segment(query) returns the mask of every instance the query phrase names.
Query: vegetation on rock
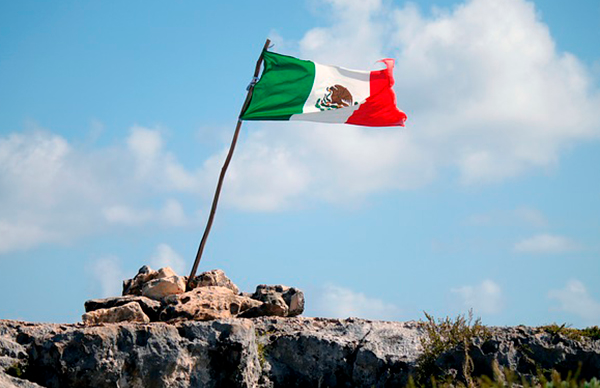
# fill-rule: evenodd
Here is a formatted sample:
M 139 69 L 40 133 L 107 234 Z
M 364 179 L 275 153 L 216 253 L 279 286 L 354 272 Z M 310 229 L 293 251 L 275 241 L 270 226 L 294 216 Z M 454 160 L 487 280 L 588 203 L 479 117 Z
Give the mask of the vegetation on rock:
M 466 379 L 465 383 L 469 386 L 473 385 L 471 374 L 473 367 L 472 361 L 469 355 L 470 344 L 476 338 L 484 340 L 489 337 L 489 331 L 481 322 L 480 317 L 474 320 L 472 310 L 469 310 L 468 316 L 462 315 L 458 315 L 454 320 L 448 317 L 436 320 L 432 315 L 424 312 L 427 321 L 421 322 L 421 326 L 425 334 L 420 340 L 423 352 L 418 361 L 418 365 L 416 373 L 416 384 L 424 386 L 435 385 L 436 378 L 442 378 L 446 379 L 450 376 L 442 376 L 443 369 L 437 363 L 440 356 L 447 351 L 454 349 L 460 349 L 464 354 L 464 359 L 462 363 L 462 375 Z
M 582 329 L 571 328 L 568 324 L 564 323 L 560 325 L 554 323 L 549 325 L 539 327 L 539 329 L 552 335 L 557 335 L 561 334 L 568 338 L 576 341 L 580 341 L 588 338 L 592 340 L 600 340 L 600 327 L 594 326 Z
M 440 388 L 461 387 L 472 388 L 476 387 L 487 388 L 514 387 L 531 388 L 535 387 L 546 388 L 600 388 L 599 376 L 588 379 L 581 379 L 581 363 L 576 371 L 569 371 L 562 374 L 555 370 L 542 368 L 526 355 L 532 351 L 525 345 L 520 345 L 519 349 L 523 354 L 525 360 L 535 365 L 537 373 L 527 378 L 523 377 L 517 378 L 515 372 L 507 368 L 501 369 L 495 359 L 491 362 L 492 376 L 483 375 L 473 376 L 474 365 L 471 353 L 475 345 L 480 346 L 491 338 L 491 329 L 483 325 L 480 318 L 473 319 L 473 314 L 471 309 L 467 316 L 459 315 L 453 319 L 448 317 L 436 320 L 433 316 L 425 312 L 426 321 L 419 321 L 424 334 L 420 340 L 423 352 L 417 361 L 417 365 L 415 369 L 415 378 L 410 378 L 407 388 L 425 387 Z M 566 324 L 552 324 L 536 328 L 541 332 L 578 342 L 600 340 L 600 328 L 596 326 L 580 329 L 571 328 Z M 460 354 L 460 370 L 448 370 L 446 363 L 449 354 L 455 357 Z

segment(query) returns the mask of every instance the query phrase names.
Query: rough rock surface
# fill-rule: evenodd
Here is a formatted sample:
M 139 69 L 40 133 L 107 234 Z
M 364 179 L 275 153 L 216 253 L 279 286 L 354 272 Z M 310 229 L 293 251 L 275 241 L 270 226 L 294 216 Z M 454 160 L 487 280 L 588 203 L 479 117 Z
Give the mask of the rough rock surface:
M 184 277 L 174 275 L 174 276 L 165 277 L 153 279 L 144 284 L 142 290 L 142 295 L 155 300 L 160 300 L 168 296 L 183 293 L 186 289 L 186 281 Z
M 133 279 L 128 279 L 123 282 L 123 296 L 85 301 L 85 313 L 82 318 L 84 323 L 93 324 L 125 321 L 149 322 L 183 320 L 208 320 L 235 317 L 279 316 L 283 317 L 300 315 L 304 309 L 304 296 L 302 291 L 296 288 L 279 285 L 259 285 L 253 294 L 239 292 L 238 287 L 219 269 L 205 272 L 195 277 L 190 291 L 186 292 L 187 277 L 177 276 L 171 268 L 165 267 L 156 271 L 144 265 Z M 133 313 L 139 309 L 131 304 L 128 308 L 122 307 L 130 303 L 138 304 L 143 313 Z
M 171 324 L 163 323 L 137 324 L 127 323 L 88 327 L 81 325 L 35 324 L 12 321 L 0 321 L 0 356 L 6 358 L 11 365 L 19 365 L 27 381 L 10 376 L 0 368 L 0 386 L 5 387 L 197 387 L 255 387 L 259 388 L 298 387 L 402 387 L 410 375 L 416 372 L 421 351 L 420 341 L 423 331 L 417 322 L 383 322 L 358 319 L 284 318 L 260 317 L 251 319 L 231 318 L 203 322 L 190 321 Z M 589 378 L 600 374 L 600 340 L 572 341 L 560 334 L 552 335 L 535 328 L 517 327 L 513 328 L 492 328 L 490 338 L 473 340 L 469 354 L 473 362 L 473 376 L 490 373 L 494 366 L 510 368 L 521 376 L 530 375 L 536 368 L 555 369 L 561 372 L 574 371 L 581 362 L 582 377 Z M 435 363 L 450 375 L 458 373 L 464 359 L 464 349 L 456 348 L 441 355 Z
M 123 288 L 122 295 L 135 295 L 142 296 L 142 288 L 145 283 L 154 279 L 158 277 L 158 271 L 153 270 L 147 266 L 142 266 L 135 277 L 131 279 L 127 279 L 123 281 Z
M 218 286 L 227 288 L 231 289 L 234 294 L 239 294 L 240 292 L 237 286 L 225 275 L 224 271 L 219 269 L 215 269 L 210 271 L 204 272 L 194 278 L 194 288 L 199 287 Z
M 149 323 L 150 321 L 149 317 L 145 314 L 139 304 L 131 302 L 126 304 L 108 309 L 99 309 L 83 314 L 82 319 L 85 324 L 115 323 L 127 321 L 130 322 L 134 322 Z
M 562 334 L 551 334 L 543 330 L 522 326 L 516 327 L 493 328 L 488 339 L 475 338 L 470 345 L 467 353 L 472 363 L 471 377 L 488 376 L 494 376 L 494 370 L 502 370 L 506 368 L 516 372 L 518 377 L 530 380 L 535 379 L 539 372 L 555 370 L 565 377 L 570 373 L 574 373 L 581 367 L 579 377 L 588 380 L 594 377 L 600 378 L 600 340 L 585 338 L 574 340 Z M 465 349 L 461 346 L 443 353 L 436 361 L 436 366 L 441 375 L 455 376 L 464 381 L 463 368 L 465 361 Z
M 139 304 L 144 313 L 149 317 L 151 321 L 158 321 L 158 316 L 161 310 L 161 303 L 143 296 L 125 295 L 127 296 L 114 297 L 102 299 L 94 299 L 86 301 L 84 305 L 86 313 L 100 309 L 108 309 L 124 305 L 133 302 Z
M 43 388 L 43 387 L 35 383 L 19 378 L 14 377 L 0 372 L 0 387 L 5 388 Z
M 268 285 L 258 285 L 255 292 L 251 297 L 253 299 L 258 300 L 264 303 L 260 308 L 261 312 L 257 316 L 279 316 L 283 317 L 300 315 L 304 310 L 304 294 L 297 288 L 280 285 L 276 285 L 272 286 Z
M 235 317 L 250 309 L 263 304 L 259 301 L 234 294 L 232 289 L 218 286 L 207 286 L 205 287 L 199 287 L 185 293 L 177 295 L 173 295 L 165 299 L 166 306 L 162 311 L 160 317 L 160 321 L 169 321 L 177 319 L 194 320 L 204 321 L 208 320 Z

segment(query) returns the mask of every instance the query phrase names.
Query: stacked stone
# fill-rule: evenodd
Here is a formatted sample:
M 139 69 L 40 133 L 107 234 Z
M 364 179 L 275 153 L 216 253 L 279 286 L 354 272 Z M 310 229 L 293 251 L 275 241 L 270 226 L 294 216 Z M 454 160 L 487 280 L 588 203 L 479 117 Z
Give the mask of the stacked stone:
M 219 269 L 205 272 L 195 277 L 191 283 L 192 289 L 186 292 L 187 277 L 179 276 L 169 267 L 153 270 L 147 266 L 143 266 L 135 277 L 123 281 L 123 296 L 89 300 L 85 302 L 86 313 L 82 315 L 83 322 L 88 325 L 123 322 L 136 322 L 145 323 L 161 321 L 166 322 L 174 322 L 186 320 L 204 321 L 223 318 L 242 317 L 246 318 L 264 316 L 294 317 L 301 314 L 304 309 L 304 296 L 302 291 L 296 288 L 280 285 L 259 285 L 254 293 L 241 293 L 236 285 Z

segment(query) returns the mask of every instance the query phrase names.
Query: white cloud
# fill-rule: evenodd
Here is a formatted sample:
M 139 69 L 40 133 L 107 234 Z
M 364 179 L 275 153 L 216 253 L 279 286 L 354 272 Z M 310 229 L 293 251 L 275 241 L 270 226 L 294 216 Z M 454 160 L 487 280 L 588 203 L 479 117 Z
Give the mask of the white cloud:
M 83 146 L 75 147 L 63 137 L 38 129 L 28 132 L 0 136 L 0 254 L 31 248 L 43 243 L 67 243 L 75 238 L 102 230 L 108 225 L 117 224 L 137 226 L 151 222 L 167 226 L 186 226 L 191 221 L 185 214 L 182 204 L 173 198 L 165 198 L 161 208 L 141 208 L 136 204 L 147 202 L 156 203 L 158 198 L 172 192 L 198 196 L 203 189 L 202 182 L 204 172 L 201 168 L 191 172 L 184 169 L 169 152 L 163 151 L 163 142 L 159 131 L 134 127 L 124 145 L 91 150 Z
M 0 220 L 0 254 L 15 250 L 23 250 L 42 243 L 61 240 L 60 235 L 55 234 L 48 230 L 46 230 L 35 224 L 25 224 L 13 223 Z
M 88 273 L 93 280 L 95 286 L 99 287 L 100 294 L 96 297 L 108 297 L 121 295 L 122 291 L 122 281 L 126 278 L 121 267 L 121 263 L 119 259 L 112 256 L 107 256 L 93 261 L 88 267 Z
M 558 52 L 546 25 L 539 20 L 532 3 L 521 0 L 471 0 L 449 12 L 443 12 L 431 18 L 424 17 L 412 5 L 396 11 L 397 28 L 394 33 L 398 43 L 398 90 L 414 114 L 416 130 L 424 135 L 421 139 L 444 156 L 442 162 L 457 165 L 465 183 L 495 181 L 518 175 L 532 168 L 547 167 L 556 163 L 561 148 L 566 144 L 598 136 L 599 123 L 593 112 L 600 102 L 599 96 L 585 67 L 573 55 Z
M 543 213 L 536 209 L 525 207 L 523 207 L 515 210 L 515 216 L 523 222 L 532 226 L 539 227 L 543 227 L 548 226 L 548 221 Z
M 503 308 L 504 303 L 503 298 L 502 291 L 499 285 L 492 280 L 486 279 L 479 284 L 474 286 L 470 285 L 466 285 L 461 287 L 451 289 L 451 293 L 456 295 L 459 299 L 462 308 L 468 309 L 472 308 L 475 312 L 485 314 L 499 314 Z
M 547 27 L 539 18 L 532 3 L 522 0 L 471 0 L 449 10 L 439 9 L 430 16 L 424 15 L 414 4 L 399 8 L 390 2 L 354 0 L 348 1 L 329 0 L 318 4 L 337 16 L 329 26 L 312 29 L 299 41 L 299 56 L 323 62 L 368 69 L 380 58 L 390 55 L 397 58 L 396 77 L 399 106 L 407 111 L 409 118 L 406 129 L 379 129 L 298 123 L 254 124 L 253 135 L 239 146 L 232 168 L 237 170 L 236 178 L 248 192 L 237 188 L 228 193 L 228 203 L 246 209 L 279 209 L 311 199 L 323 199 L 337 203 L 358 200 L 374 192 L 417 188 L 431 182 L 440 169 L 457 168 L 463 184 L 478 184 L 501 181 L 531 171 L 544 171 L 557 165 L 562 150 L 576 143 L 598 138 L 600 123 L 596 111 L 600 103 L 600 95 L 588 69 L 571 54 L 558 51 Z M 544 220 L 537 214 L 523 212 L 521 216 L 526 222 L 543 224 Z M 282 175 L 282 187 L 272 185 L 270 178 Z
M 301 194 L 306 194 L 309 181 L 309 173 L 297 156 L 293 147 L 279 146 L 276 142 L 277 136 L 268 137 L 275 134 L 262 131 L 256 131 L 251 134 L 248 141 L 244 142 L 242 147 L 238 148 L 226 176 L 223 192 L 223 199 L 225 203 L 244 210 L 261 211 L 271 211 L 289 207 L 292 200 L 297 198 Z M 211 171 L 218 171 L 223 163 L 225 156 L 224 152 L 209 159 L 204 166 L 205 176 L 212 176 Z M 216 173 L 215 178 L 212 185 L 216 185 Z
M 150 222 L 154 222 L 170 226 L 183 226 L 188 224 L 189 220 L 180 202 L 174 199 L 167 199 L 161 209 L 153 209 L 147 208 L 143 209 L 130 207 L 125 205 L 114 205 L 108 206 L 101 210 L 106 221 L 113 224 L 121 224 L 131 226 L 136 226 Z
M 177 226 L 182 226 L 188 224 L 188 219 L 182 206 L 180 202 L 174 199 L 168 199 L 163 207 L 160 212 L 160 220 L 168 225 Z
M 501 225 L 521 226 L 525 225 L 537 228 L 547 227 L 549 223 L 547 219 L 543 213 L 535 208 L 527 207 L 520 207 L 513 210 L 496 210 L 484 213 L 473 214 L 467 218 L 466 222 L 469 224 L 478 226 Z
M 132 128 L 131 133 L 127 140 L 127 144 L 133 155 L 136 158 L 139 171 L 139 173 L 144 175 L 149 173 L 153 173 L 161 153 L 163 145 L 162 139 L 160 134 L 157 130 L 153 130 L 138 126 Z
M 327 285 L 322 290 L 317 301 L 317 312 L 319 316 L 338 318 L 359 317 L 369 319 L 393 320 L 398 319 L 400 312 L 399 308 L 393 304 L 385 302 L 379 299 L 366 296 L 364 293 L 356 292 L 349 289 L 333 285 Z
M 550 291 L 548 293 L 549 298 L 557 301 L 558 305 L 556 309 L 575 315 L 583 319 L 586 324 L 597 324 L 600 319 L 600 303 L 592 298 L 585 286 L 580 280 L 573 279 L 568 281 L 564 288 Z
M 558 51 L 546 25 L 538 17 L 532 3 L 522 0 L 470 0 L 449 10 L 440 9 L 427 16 L 414 5 L 399 7 L 392 2 L 353 0 L 327 0 L 318 4 L 325 11 L 336 16 L 329 25 L 309 30 L 297 44 L 299 56 L 327 63 L 366 69 L 386 55 L 397 58 L 396 83 L 399 104 L 410 116 L 406 129 L 380 129 L 308 123 L 247 123 L 249 135 L 241 138 L 225 182 L 222 205 L 253 211 L 277 211 L 318 201 L 342 204 L 359 202 L 372 193 L 419 188 L 433 181 L 440 170 L 457 169 L 464 184 L 495 182 L 534 170 L 546 170 L 556 165 L 564 148 L 599 136 L 600 119 L 596 113 L 600 96 L 588 69 L 572 55 Z M 6 234 L 0 237 L 0 252 L 29 248 L 43 242 L 63 242 L 114 223 L 136 226 L 156 221 L 175 226 L 188 224 L 181 202 L 169 199 L 180 195 L 199 196 L 207 200 L 212 195 L 226 150 L 211 156 L 196 168 L 186 168 L 166 146 L 161 130 L 135 126 L 122 145 L 96 150 L 70 144 L 66 139 L 46 132 L 18 133 L 0 137 L 0 224 Z M 522 217 L 541 224 L 544 220 L 531 213 Z M 162 207 L 140 207 L 140 203 L 163 203 Z
M 165 244 L 158 245 L 154 254 L 150 259 L 150 266 L 156 269 L 164 267 L 171 267 L 177 274 L 181 276 L 185 275 L 186 267 L 186 263 L 180 255 L 172 249 L 169 245 Z
M 555 254 L 569 252 L 578 249 L 578 244 L 568 238 L 563 236 L 544 234 L 540 234 L 523 240 L 514 245 L 514 251 L 521 253 L 550 254 Z
M 127 140 L 128 149 L 135 159 L 135 167 L 137 172 L 138 178 L 148 183 L 152 183 L 154 187 L 166 191 L 198 192 L 201 188 L 202 179 L 200 171 L 188 171 L 180 164 L 172 153 L 164 150 L 162 137 L 159 130 L 155 129 L 151 129 L 139 126 L 134 126 Z
M 110 184 L 103 185 L 99 184 L 106 171 L 111 169 L 111 164 L 105 157 L 92 153 L 85 156 L 73 149 L 64 138 L 39 130 L 29 133 L 14 133 L 0 138 L 0 226 L 4 233 L 0 234 L 0 253 L 29 248 L 42 243 L 67 241 L 73 236 L 79 235 L 95 223 L 96 219 L 90 215 L 90 211 L 111 189 Z M 90 166 L 97 166 L 95 173 L 91 171 Z
M 141 224 L 150 220 L 153 216 L 151 211 L 147 210 L 136 210 L 124 205 L 113 205 L 115 206 L 106 207 L 103 211 L 104 216 L 108 222 L 113 223 L 130 225 L 134 225 Z

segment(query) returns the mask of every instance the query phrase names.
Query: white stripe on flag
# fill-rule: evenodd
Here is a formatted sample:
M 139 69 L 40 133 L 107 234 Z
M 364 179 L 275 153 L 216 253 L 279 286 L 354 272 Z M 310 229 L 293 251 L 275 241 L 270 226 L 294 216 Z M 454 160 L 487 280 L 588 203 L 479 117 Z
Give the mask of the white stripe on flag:
M 307 113 L 301 114 L 295 114 L 290 117 L 290 121 L 310 121 L 314 122 L 337 123 L 345 123 L 348 119 L 360 106 L 360 104 L 353 106 L 330 110 L 322 111 L 316 109 L 316 112 Z
M 361 71 L 351 70 L 339 67 L 318 64 L 314 62 L 315 68 L 315 77 L 312 89 L 303 107 L 303 113 L 322 112 L 316 106 L 317 100 L 323 98 L 327 93 L 327 88 L 338 84 L 344 86 L 351 93 L 354 102 L 361 103 L 370 95 L 370 71 Z

